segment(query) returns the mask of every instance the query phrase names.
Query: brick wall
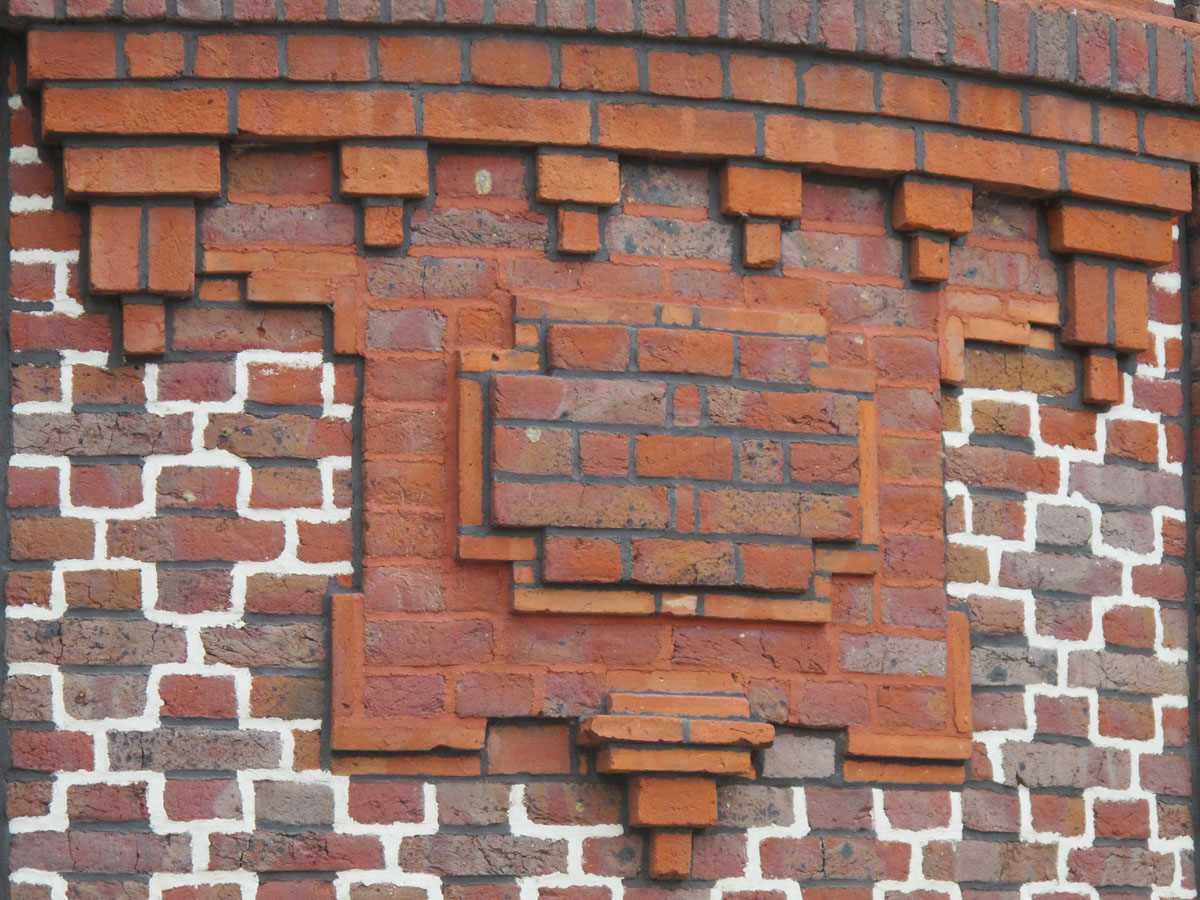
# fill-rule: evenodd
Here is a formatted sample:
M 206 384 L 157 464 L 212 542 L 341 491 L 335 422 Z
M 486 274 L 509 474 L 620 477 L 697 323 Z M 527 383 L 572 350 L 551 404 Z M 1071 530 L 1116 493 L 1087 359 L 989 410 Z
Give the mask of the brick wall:
M 7 807 L 12 895 L 20 900 L 693 900 L 840 900 L 1195 897 L 1195 639 L 1188 501 L 1189 290 L 1200 248 L 1180 254 L 1190 234 L 1194 28 L 1141 3 L 1076 10 L 1010 3 L 802 4 L 398 4 L 87 6 L 23 6 L 8 53 L 10 399 L 5 714 L 10 730 Z

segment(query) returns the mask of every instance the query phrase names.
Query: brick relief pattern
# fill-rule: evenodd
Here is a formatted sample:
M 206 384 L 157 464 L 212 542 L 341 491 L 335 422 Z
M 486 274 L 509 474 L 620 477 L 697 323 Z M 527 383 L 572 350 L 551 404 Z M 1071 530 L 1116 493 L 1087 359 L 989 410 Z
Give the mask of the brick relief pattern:
M 721 780 L 717 823 L 693 836 L 687 884 L 669 892 L 648 882 L 656 847 L 627 832 L 620 789 L 595 773 L 567 720 L 601 705 L 602 685 L 549 668 L 542 680 L 480 675 L 420 683 L 400 671 L 378 673 L 379 701 L 500 719 L 473 731 L 482 752 L 413 757 L 327 753 L 323 597 L 353 571 L 351 424 L 359 390 L 353 362 L 337 355 L 336 285 L 348 284 L 403 346 L 374 347 L 405 375 L 388 382 L 366 353 L 361 392 L 377 391 L 385 414 L 363 426 L 385 492 L 363 546 L 426 560 L 453 550 L 454 479 L 438 463 L 454 440 L 451 415 L 432 428 L 430 393 L 453 407 L 451 353 L 505 345 L 514 295 L 548 283 L 555 294 L 614 287 L 637 300 L 668 295 L 686 305 L 732 289 L 727 270 L 752 224 L 708 226 L 714 179 L 704 166 L 659 166 L 691 200 L 681 204 L 642 181 L 644 207 L 593 213 L 611 254 L 615 237 L 658 242 L 653 253 L 584 261 L 546 260 L 544 247 L 563 218 L 531 206 L 522 174 L 482 205 L 474 173 L 525 170 L 533 158 L 503 152 L 463 164 L 462 202 L 401 206 L 409 257 L 360 254 L 354 240 L 375 219 L 378 249 L 397 241 L 395 203 L 338 204 L 329 152 L 238 154 L 239 189 L 199 214 L 197 233 L 213 250 L 256 238 L 251 266 L 204 267 L 192 300 L 127 304 L 161 309 L 163 358 L 142 367 L 113 364 L 115 318 L 79 287 L 81 220 L 55 196 L 56 167 L 41 161 L 26 108 L 15 102 L 13 259 L 14 416 L 27 441 L 10 470 L 15 573 L 8 579 L 10 680 L 4 712 L 14 721 L 13 880 L 19 899 L 247 900 L 275 895 L 347 900 L 714 897 L 943 895 L 970 900 L 1041 893 L 1096 898 L 1147 892 L 1166 898 L 1195 896 L 1187 730 L 1181 511 L 1181 308 L 1177 259 L 1153 277 L 1146 294 L 1151 344 L 1121 370 L 1112 408 L 1085 403 L 1086 372 L 1045 323 L 1027 315 L 1012 350 L 967 343 L 961 363 L 962 392 L 942 401 L 948 472 L 949 592 L 971 618 L 976 743 L 970 766 L 909 765 L 858 756 L 828 729 L 844 720 L 947 723 L 958 712 L 944 685 L 875 668 L 925 665 L 949 632 L 946 599 L 901 591 L 865 598 L 850 579 L 830 596 L 831 629 L 903 632 L 904 640 L 864 651 L 862 679 L 772 673 L 747 684 L 754 716 L 780 722 L 773 745 L 754 758 L 756 782 Z M 781 266 L 822 272 L 828 294 L 877 312 L 892 308 L 907 251 L 891 231 L 880 187 L 816 177 L 801 229 L 779 230 Z M 1019 323 L 1023 301 L 1057 297 L 1047 231 L 1028 200 L 977 197 L 974 233 L 951 247 L 947 296 L 978 319 Z M 493 563 L 379 567 L 387 598 L 416 608 L 371 611 L 393 634 L 439 646 L 410 626 L 431 610 L 477 622 L 481 596 L 507 596 L 508 582 Z M 812 658 L 808 648 L 751 646 L 740 627 L 701 622 L 706 631 L 680 632 L 692 657 L 716 662 Z M 555 626 L 604 662 L 628 647 L 606 625 Z M 889 456 L 897 481 L 925 479 L 933 437 Z M 743 276 L 743 300 L 759 305 L 788 277 Z M 827 362 L 862 368 L 861 343 L 826 341 Z M 518 647 L 553 648 L 556 630 L 543 628 Z M 447 255 L 465 233 L 477 242 L 466 255 Z

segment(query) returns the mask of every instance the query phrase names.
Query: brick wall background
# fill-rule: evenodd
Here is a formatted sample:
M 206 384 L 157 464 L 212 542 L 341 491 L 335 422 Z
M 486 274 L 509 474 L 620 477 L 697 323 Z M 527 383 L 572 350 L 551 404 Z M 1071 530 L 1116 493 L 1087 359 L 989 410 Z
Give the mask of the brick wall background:
M 868 707 L 857 693 L 831 694 L 832 710 L 768 681 L 750 695 L 756 713 L 785 723 L 759 761 L 759 778 L 721 783 L 718 825 L 696 834 L 691 879 L 672 888 L 650 881 L 643 837 L 628 830 L 624 789 L 594 772 L 573 738 L 581 685 L 536 694 L 522 683 L 381 684 L 375 702 L 420 715 L 438 703 L 497 716 L 475 768 L 449 752 L 422 759 L 329 753 L 329 589 L 352 583 L 363 552 L 363 396 L 391 403 L 395 467 L 375 488 L 414 542 L 451 540 L 411 526 L 436 518 L 453 494 L 427 401 L 452 389 L 446 352 L 502 342 L 504 294 L 530 285 L 684 302 L 730 290 L 740 232 L 716 211 L 717 168 L 703 161 L 621 160 L 621 202 L 602 220 L 608 265 L 546 261 L 557 224 L 531 197 L 535 153 L 473 146 L 441 148 L 428 201 L 407 207 L 405 251 L 421 258 L 464 257 L 466 267 L 402 266 L 401 364 L 384 383 L 356 357 L 336 353 L 329 309 L 246 302 L 244 277 L 208 271 L 192 297 L 168 303 L 164 354 L 135 363 L 121 357 L 123 319 L 115 303 L 88 291 L 87 214 L 64 194 L 60 147 L 40 138 L 40 95 L 20 87 L 21 51 L 9 42 L 11 445 L 4 712 L 12 741 L 7 797 L 12 895 L 19 900 L 576 900 L 696 898 L 844 900 L 1195 897 L 1193 726 L 1185 495 L 1187 317 L 1181 263 L 1200 261 L 1200 248 L 1156 270 L 1150 283 L 1150 348 L 1123 366 L 1123 402 L 1107 407 L 1084 402 L 1081 355 L 1035 325 L 1022 345 L 968 342 L 961 389 L 946 390 L 933 410 L 945 446 L 946 594 L 867 598 L 849 589 L 832 598 L 837 623 L 943 629 L 947 607 L 969 614 L 975 743 L 964 784 L 898 782 L 895 769 L 848 764 L 841 723 Z M 314 247 L 361 240 L 364 223 L 339 196 L 336 148 L 321 144 L 226 152 L 221 195 L 198 213 L 200 243 L 269 241 Z M 782 264 L 806 283 L 841 284 L 871 311 L 871 289 L 906 283 L 907 241 L 894 230 L 885 182 L 828 174 L 806 179 L 802 223 L 782 236 Z M 1050 253 L 1044 203 L 1001 193 L 976 193 L 971 234 L 954 245 L 947 291 L 961 303 L 1063 296 L 1062 262 Z M 180 41 L 179 66 L 275 77 L 276 48 L 233 33 Z M 907 722 L 946 718 L 945 691 L 888 683 L 914 661 L 868 660 L 876 713 Z M 121 69 L 75 72 L 71 78 L 174 77 L 172 36 L 124 34 Z M 411 580 L 390 587 L 400 604 L 470 608 L 496 570 L 478 565 L 475 580 Z M 970 81 L 947 93 L 882 93 L 879 110 L 907 120 L 970 115 Z M 1017 101 L 1021 128 L 1033 138 L 1072 141 L 1069 98 L 1053 94 L 1055 113 L 1033 94 Z M 285 55 L 291 77 L 323 82 L 345 77 L 329 47 L 290 40 Z M 540 79 L 530 60 L 469 50 L 475 80 Z M 702 68 L 669 58 L 647 76 L 668 94 L 704 93 Z M 1086 138 L 1113 146 L 1127 106 L 1087 108 Z M 449 321 L 420 306 L 434 270 L 462 297 Z M 600 90 L 637 90 L 641 73 L 612 48 Z M 933 480 L 928 454 L 905 451 L 885 461 L 897 479 Z M 1152 114 L 1134 112 L 1131 151 L 1144 150 L 1156 133 Z M 455 52 L 423 61 L 422 72 L 462 78 Z M 831 97 L 853 97 L 850 66 L 831 70 Z M 906 371 L 939 365 L 927 346 L 898 362 Z M 860 349 L 831 341 L 826 361 L 853 362 Z M 823 69 L 801 72 L 810 103 L 820 96 Z M 1147 91 L 1162 86 L 1167 67 L 1147 66 Z M 571 51 L 562 50 L 552 77 L 564 86 Z M 780 82 L 759 72 L 745 81 L 759 91 Z M 478 171 L 490 173 L 490 200 L 481 202 Z

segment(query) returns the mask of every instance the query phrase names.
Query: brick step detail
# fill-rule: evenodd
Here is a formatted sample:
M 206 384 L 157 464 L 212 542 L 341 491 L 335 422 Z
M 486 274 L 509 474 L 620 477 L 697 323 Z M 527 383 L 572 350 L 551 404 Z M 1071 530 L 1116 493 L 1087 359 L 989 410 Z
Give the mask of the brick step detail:
M 768 723 L 722 719 L 672 717 L 636 714 L 594 715 L 583 721 L 580 730 L 580 742 L 591 745 L 613 742 L 623 743 L 729 745 L 757 748 L 769 746 L 774 741 L 774 727 Z
M 709 718 L 748 718 L 750 711 L 749 700 L 744 696 L 729 694 L 679 694 L 655 692 L 644 693 L 631 691 L 608 693 L 605 704 L 607 711 L 614 714 L 631 713 L 651 715 L 703 716 Z

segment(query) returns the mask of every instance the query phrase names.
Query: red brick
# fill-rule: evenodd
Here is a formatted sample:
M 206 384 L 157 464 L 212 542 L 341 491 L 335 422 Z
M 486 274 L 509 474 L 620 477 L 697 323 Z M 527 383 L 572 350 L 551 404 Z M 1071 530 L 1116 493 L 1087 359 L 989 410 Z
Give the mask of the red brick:
M 639 84 L 637 52 L 632 48 L 615 46 L 566 44 L 560 49 L 561 65 L 560 86 L 566 90 L 593 90 L 613 92 L 636 92 Z
M 287 38 L 288 79 L 295 80 L 323 82 L 364 81 L 368 79 L 368 58 L 369 46 L 367 38 L 338 35 L 293 35 Z
M 29 32 L 27 39 L 27 71 L 30 82 L 35 83 L 42 80 L 89 79 L 110 79 L 116 76 L 115 41 L 113 33 L 106 31 L 45 31 L 34 29 Z
M 75 88 L 52 86 L 43 91 L 43 120 L 45 131 L 52 134 L 72 134 L 165 135 L 178 134 L 223 136 L 229 132 L 225 90 L 205 89 L 169 90 L 149 87 Z
M 853 167 L 856 174 L 869 175 L 897 174 L 913 170 L 915 166 L 915 139 L 911 129 L 869 124 L 853 124 L 813 120 L 792 116 L 767 116 L 765 126 L 765 158 L 776 161 L 811 165 L 817 168 L 832 171 L 848 171 L 847 161 L 852 159 L 860 161 Z
M 882 78 L 881 110 L 885 115 L 934 121 L 948 121 L 950 105 L 949 90 L 944 82 L 939 79 L 901 75 L 885 72 Z
M 586 103 L 578 101 L 464 93 L 434 93 L 425 95 L 423 103 L 424 116 L 423 135 L 432 139 L 506 141 L 521 143 L 584 145 L 589 143 L 591 124 L 590 111 Z
M 429 193 L 429 163 L 427 153 L 422 149 L 382 147 L 361 145 L 347 145 L 342 148 L 340 155 L 342 193 L 352 196 L 371 195 L 408 197 L 422 197 Z
M 279 77 L 277 39 L 270 35 L 223 33 L 225 34 L 197 35 L 196 40 L 196 55 L 193 72 L 196 76 L 202 78 L 217 78 L 270 79 Z
M 336 91 L 330 90 L 277 90 L 243 89 L 238 96 L 238 127 L 241 132 L 268 137 L 389 137 L 411 135 L 415 132 L 415 112 L 411 95 L 403 92 Z
M 715 780 L 705 778 L 636 778 L 630 781 L 629 791 L 630 825 L 637 827 L 708 827 L 717 823 L 717 796 Z
M 721 169 L 721 210 L 728 215 L 750 215 L 797 219 L 801 217 L 802 205 L 802 173 L 775 169 L 754 168 L 730 164 Z
M 378 40 L 378 50 L 380 78 L 385 81 L 414 82 L 429 84 L 454 84 L 459 82 L 461 77 L 461 57 L 459 40 L 453 38 L 381 36 Z
M 755 153 L 755 124 L 751 114 L 691 107 L 624 104 L 602 104 L 598 111 L 599 141 L 601 146 L 620 151 L 646 151 L 724 156 L 749 156 Z
M 130 78 L 172 78 L 182 74 L 184 62 L 184 40 L 182 34 L 171 32 L 153 32 L 148 34 L 130 33 L 125 36 L 124 50 L 128 63 L 128 73 Z
M 181 675 L 168 675 L 161 678 L 159 691 L 162 702 L 160 714 L 164 716 L 187 718 L 214 718 L 229 719 L 237 716 L 236 700 L 233 680 L 228 677 L 212 677 Z
M 494 39 L 476 41 L 471 48 L 471 76 L 474 83 L 509 86 L 544 87 L 549 84 L 551 76 L 550 48 L 541 42 Z
M 650 51 L 648 57 L 649 88 L 651 93 L 698 98 L 716 98 L 722 95 L 722 75 L 720 58 L 712 54 L 694 54 L 674 52 Z

